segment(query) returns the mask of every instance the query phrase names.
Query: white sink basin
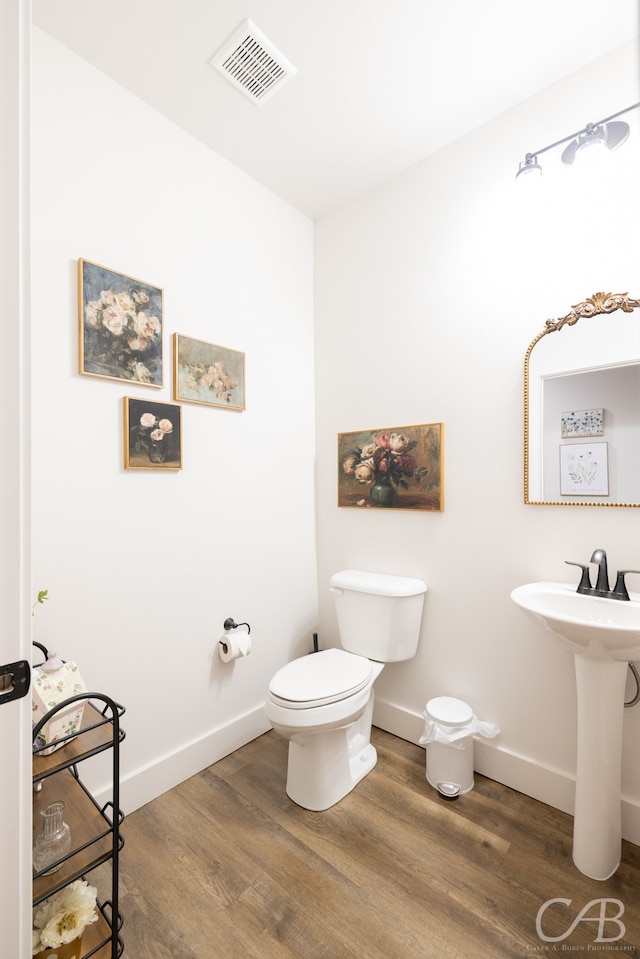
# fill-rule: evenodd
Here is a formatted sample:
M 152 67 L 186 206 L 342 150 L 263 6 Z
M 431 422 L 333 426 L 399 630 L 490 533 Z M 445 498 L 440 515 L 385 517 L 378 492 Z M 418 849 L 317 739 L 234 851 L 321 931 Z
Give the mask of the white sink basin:
M 574 653 L 586 654 L 590 657 L 626 662 L 640 657 L 640 596 L 631 593 L 629 602 L 577 593 L 575 584 L 539 582 L 520 586 L 512 591 L 511 599 L 532 617 L 565 642 Z

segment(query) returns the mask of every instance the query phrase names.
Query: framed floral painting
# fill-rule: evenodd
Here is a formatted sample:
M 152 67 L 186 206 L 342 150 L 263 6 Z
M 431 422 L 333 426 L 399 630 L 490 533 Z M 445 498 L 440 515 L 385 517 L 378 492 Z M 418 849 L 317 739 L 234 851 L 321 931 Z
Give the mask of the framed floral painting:
M 182 470 L 181 406 L 175 404 L 158 402 L 138 398 L 124 397 L 124 469 L 173 470 Z
M 176 400 L 202 404 L 232 410 L 245 410 L 245 353 L 175 333 L 174 338 L 174 396 Z
M 570 411 L 561 413 L 561 438 L 601 436 L 604 435 L 604 409 L 589 409 L 591 410 Z
M 435 511 L 443 511 L 443 423 L 385 428 L 338 434 L 338 507 L 387 508 Z
M 83 259 L 78 259 L 79 287 L 79 370 L 80 374 L 133 382 L 158 388 L 163 385 L 163 290 L 144 282 Z
M 589 444 L 560 444 L 560 489 L 561 495 L 609 495 L 608 462 L 608 444 L 604 442 L 596 442 Z

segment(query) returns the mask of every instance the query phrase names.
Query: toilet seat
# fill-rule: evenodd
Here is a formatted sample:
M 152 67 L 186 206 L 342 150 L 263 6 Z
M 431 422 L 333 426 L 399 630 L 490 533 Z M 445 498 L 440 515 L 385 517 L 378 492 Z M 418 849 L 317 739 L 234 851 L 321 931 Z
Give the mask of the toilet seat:
M 270 698 L 273 703 L 289 709 L 308 709 L 342 701 L 354 695 L 366 687 L 372 681 L 373 669 L 371 661 L 363 657 L 338 649 L 332 648 L 297 659 L 287 664 L 276 673 L 270 682 L 269 689 Z

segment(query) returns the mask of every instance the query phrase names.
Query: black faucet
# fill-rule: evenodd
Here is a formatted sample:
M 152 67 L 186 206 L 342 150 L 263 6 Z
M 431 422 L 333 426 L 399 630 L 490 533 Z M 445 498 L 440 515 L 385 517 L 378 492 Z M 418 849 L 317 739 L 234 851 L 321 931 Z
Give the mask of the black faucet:
M 609 594 L 610 590 L 608 572 L 606 551 L 602 549 L 595 549 L 589 562 L 598 565 L 597 580 L 595 588 L 593 592 L 597 595 L 605 596 Z
M 597 581 L 594 588 L 591 583 L 588 565 L 569 561 L 564 561 L 569 565 L 576 565 L 582 570 L 580 582 L 577 588 L 577 592 L 586 595 L 597 596 L 626 601 L 630 599 L 625 582 L 625 574 L 630 573 L 640 573 L 636 570 L 622 570 L 618 571 L 614 588 L 610 589 L 609 582 L 606 551 L 602 549 L 595 549 L 589 562 L 598 565 Z

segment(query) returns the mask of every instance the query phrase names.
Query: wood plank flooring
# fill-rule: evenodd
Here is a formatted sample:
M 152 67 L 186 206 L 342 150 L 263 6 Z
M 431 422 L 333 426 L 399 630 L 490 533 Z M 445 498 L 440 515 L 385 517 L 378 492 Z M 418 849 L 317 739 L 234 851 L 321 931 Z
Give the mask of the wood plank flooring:
M 378 765 L 343 801 L 323 813 L 306 811 L 292 803 L 285 794 L 287 743 L 271 731 L 127 817 L 123 829 L 127 841 L 121 859 L 121 907 L 126 959 L 492 959 L 561 953 L 582 957 L 600 955 L 609 959 L 640 955 L 640 848 L 624 842 L 622 866 L 611 880 L 600 882 L 585 878 L 571 861 L 572 818 L 477 774 L 474 790 L 454 800 L 443 799 L 425 781 L 425 751 L 376 728 L 371 737 L 378 751 Z M 535 927 L 539 909 L 550 899 L 572 900 L 547 907 L 541 919 L 541 932 L 548 937 L 566 937 L 553 942 L 540 938 Z M 569 927 L 589 901 L 614 899 L 604 906 L 595 903 L 570 933 Z M 606 922 L 597 922 L 602 907 Z

